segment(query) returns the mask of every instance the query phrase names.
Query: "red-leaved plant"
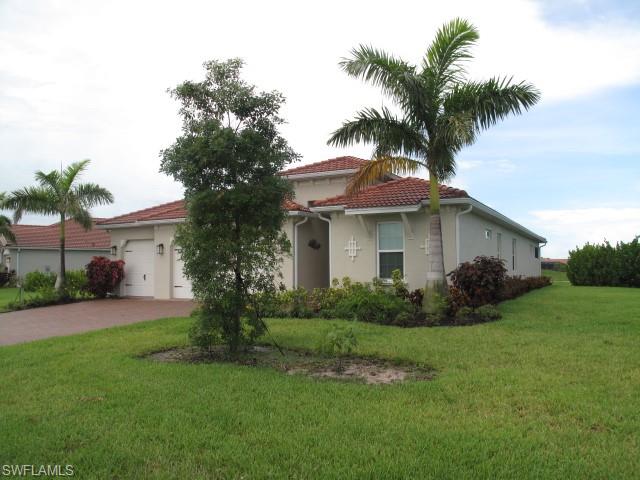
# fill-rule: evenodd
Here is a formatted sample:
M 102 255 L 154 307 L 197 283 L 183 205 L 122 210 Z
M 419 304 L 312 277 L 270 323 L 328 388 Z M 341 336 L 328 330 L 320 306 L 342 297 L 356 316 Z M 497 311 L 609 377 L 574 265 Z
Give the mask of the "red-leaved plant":
M 494 257 L 478 256 L 471 262 L 465 262 L 459 265 L 455 270 L 448 274 L 451 278 L 454 287 L 458 296 L 457 301 L 463 302 L 468 302 L 466 306 L 477 308 L 483 305 L 490 304 L 497 304 L 500 300 L 500 296 L 504 286 L 506 270 L 504 265 L 504 261 Z
M 87 278 L 88 280 L 87 290 L 98 298 L 105 298 L 108 294 L 113 293 L 120 282 L 124 277 L 124 261 L 120 260 L 113 261 L 103 256 L 95 256 L 86 267 Z

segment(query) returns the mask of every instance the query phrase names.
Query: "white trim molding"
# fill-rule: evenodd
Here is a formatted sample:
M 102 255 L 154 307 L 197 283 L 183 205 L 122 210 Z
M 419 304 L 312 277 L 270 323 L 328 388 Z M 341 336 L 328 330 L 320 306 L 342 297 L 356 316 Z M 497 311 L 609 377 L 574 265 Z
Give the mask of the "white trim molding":
M 363 208 L 351 209 L 345 209 L 345 215 L 370 215 L 375 214 L 398 213 L 410 213 L 419 211 L 421 207 L 420 203 L 415 205 L 400 206 L 382 207 Z

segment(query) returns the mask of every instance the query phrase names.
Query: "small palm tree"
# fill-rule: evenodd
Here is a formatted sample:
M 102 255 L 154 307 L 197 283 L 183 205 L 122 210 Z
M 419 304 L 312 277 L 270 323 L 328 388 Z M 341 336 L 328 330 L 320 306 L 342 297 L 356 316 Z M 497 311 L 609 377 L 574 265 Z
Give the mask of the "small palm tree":
M 89 209 L 98 205 L 113 203 L 113 196 L 108 190 L 94 183 L 77 183 L 79 177 L 89 164 L 89 159 L 73 163 L 63 170 L 46 173 L 38 171 L 34 174 L 39 186 L 27 187 L 14 191 L 7 199 L 5 203 L 7 207 L 15 210 L 14 217 L 14 222 L 19 222 L 25 212 L 38 214 L 59 216 L 60 271 L 56 281 L 56 287 L 59 291 L 63 291 L 65 283 L 65 221 L 71 219 L 77 222 L 87 230 L 93 228 L 93 221 Z
M 3 236 L 7 241 L 15 242 L 15 237 L 11 229 L 11 222 L 9 218 L 4 215 L 0 215 L 0 236 Z M 0 210 L 5 209 L 6 198 L 6 194 L 0 191 Z
M 353 120 L 344 122 L 331 136 L 328 142 L 332 146 L 344 147 L 361 142 L 374 144 L 373 160 L 356 172 L 346 192 L 352 194 L 376 182 L 386 173 L 413 174 L 424 168 L 429 174 L 429 201 L 430 219 L 429 226 L 430 250 L 427 273 L 427 299 L 434 293 L 446 295 L 440 212 L 439 183 L 448 180 L 456 173 L 455 155 L 464 147 L 475 142 L 478 133 L 510 114 L 518 114 L 534 105 L 539 99 L 539 91 L 529 83 L 513 83 L 511 79 L 499 77 L 479 82 L 466 79 L 465 62 L 472 58 L 470 50 L 479 38 L 476 28 L 466 20 L 454 19 L 439 29 L 419 67 L 374 48 L 363 45 L 352 51 L 352 57 L 341 62 L 341 68 L 352 77 L 361 78 L 382 89 L 383 93 L 395 103 L 400 113 L 397 115 L 387 108 L 376 109 L 370 108 L 358 112 Z

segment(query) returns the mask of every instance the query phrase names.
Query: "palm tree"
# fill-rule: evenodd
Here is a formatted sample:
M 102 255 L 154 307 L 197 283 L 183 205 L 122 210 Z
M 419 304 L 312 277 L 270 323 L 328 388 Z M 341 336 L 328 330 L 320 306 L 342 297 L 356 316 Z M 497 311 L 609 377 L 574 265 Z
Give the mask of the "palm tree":
M 441 27 L 430 45 L 419 67 L 369 46 L 362 46 L 352 51 L 352 57 L 341 61 L 340 66 L 350 76 L 362 79 L 382 89 L 383 94 L 393 101 L 399 113 L 395 114 L 384 106 L 380 109 L 369 108 L 358 112 L 353 120 L 347 121 L 331 135 L 328 144 L 343 147 L 362 142 L 374 144 L 373 159 L 354 175 L 347 189 L 347 194 L 353 194 L 374 183 L 388 173 L 413 174 L 424 168 L 429 173 L 429 256 L 426 287 L 427 298 L 433 298 L 434 293 L 447 295 L 441 232 L 439 183 L 450 179 L 456 172 L 455 156 L 463 147 L 474 143 L 479 132 L 493 125 L 510 114 L 518 114 L 534 105 L 539 100 L 539 90 L 525 82 L 515 83 L 507 77 L 497 77 L 484 81 L 467 80 L 465 63 L 472 58 L 471 48 L 479 38 L 476 28 L 465 19 L 454 19 Z
M 3 236 L 7 241 L 15 242 L 15 237 L 11 229 L 11 222 L 9 218 L 4 215 L 0 215 L 0 236 Z M 0 192 L 0 210 L 5 208 L 6 199 L 6 195 L 4 192 Z
M 108 190 L 94 183 L 77 183 L 79 177 L 89 164 L 89 159 L 73 163 L 63 170 L 46 173 L 38 171 L 34 174 L 39 186 L 26 187 L 15 191 L 6 199 L 6 206 L 15 210 L 14 217 L 14 222 L 19 222 L 25 212 L 46 215 L 54 215 L 59 216 L 60 271 L 56 281 L 56 287 L 59 291 L 63 291 L 65 283 L 65 221 L 71 219 L 77 222 L 87 230 L 93 228 L 93 221 L 89 209 L 97 205 L 113 203 L 113 196 Z

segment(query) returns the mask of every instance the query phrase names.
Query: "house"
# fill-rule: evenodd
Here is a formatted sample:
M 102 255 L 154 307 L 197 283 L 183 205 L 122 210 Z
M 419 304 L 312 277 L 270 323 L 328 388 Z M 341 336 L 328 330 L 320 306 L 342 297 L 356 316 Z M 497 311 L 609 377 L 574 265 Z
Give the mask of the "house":
M 32 271 L 53 272 L 58 272 L 60 263 L 59 248 L 59 222 L 51 225 L 24 225 L 18 224 L 12 225 L 11 229 L 16 239 L 15 243 L 7 241 L 4 237 L 0 237 L 0 250 L 3 269 L 11 272 L 15 271 L 17 276 L 21 277 Z M 87 231 L 80 225 L 72 220 L 67 220 L 65 224 L 65 233 L 66 243 L 65 248 L 66 270 L 83 269 L 93 256 L 109 256 L 110 250 L 110 237 L 104 230 L 94 229 Z
M 349 277 L 355 281 L 366 282 L 378 277 L 388 281 L 394 268 L 401 269 L 410 288 L 424 287 L 429 251 L 428 227 L 429 215 L 429 182 L 423 179 L 391 175 L 353 196 L 345 196 L 345 190 L 349 179 L 367 160 L 350 157 L 340 157 L 286 170 L 280 174 L 293 183 L 295 199 L 284 204 L 289 216 L 283 227 L 292 244 L 292 255 L 285 259 L 282 266 L 283 282 L 288 288 L 303 286 L 309 289 L 328 286 L 333 278 Z M 158 298 L 188 298 L 192 297 L 189 281 L 183 274 L 179 248 L 174 243 L 175 228 L 186 216 L 184 202 L 180 200 L 101 221 L 97 226 L 110 233 L 112 249 L 116 257 L 124 260 L 126 278 L 120 294 L 135 296 L 152 296 Z M 510 275 L 537 276 L 541 275 L 540 248 L 545 239 L 468 195 L 466 191 L 442 185 L 440 190 L 445 269 L 450 272 L 460 263 L 481 255 L 497 256 L 504 259 Z

